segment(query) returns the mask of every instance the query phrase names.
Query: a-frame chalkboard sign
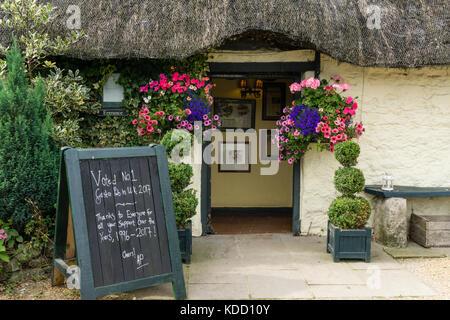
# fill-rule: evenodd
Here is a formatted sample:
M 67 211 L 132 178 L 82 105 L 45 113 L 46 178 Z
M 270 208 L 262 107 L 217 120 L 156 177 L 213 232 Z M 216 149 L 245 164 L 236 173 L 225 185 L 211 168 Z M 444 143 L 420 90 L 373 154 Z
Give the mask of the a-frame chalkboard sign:
M 186 298 L 186 293 L 174 213 L 166 153 L 164 147 L 159 145 L 151 145 L 147 147 L 92 149 L 82 149 L 62 148 L 55 237 L 54 264 L 52 280 L 54 285 L 61 279 L 79 276 L 81 299 L 95 299 L 102 296 L 129 291 L 167 282 L 171 282 L 176 300 Z M 79 268 L 68 266 L 76 263 Z M 73 270 L 79 271 L 75 276 Z

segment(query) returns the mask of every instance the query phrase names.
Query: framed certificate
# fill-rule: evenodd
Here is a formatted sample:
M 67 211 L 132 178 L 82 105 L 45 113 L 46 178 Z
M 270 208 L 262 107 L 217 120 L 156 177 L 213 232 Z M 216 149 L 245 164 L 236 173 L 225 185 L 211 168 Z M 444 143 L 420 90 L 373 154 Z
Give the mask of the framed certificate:
M 250 146 L 249 142 L 221 142 L 219 150 L 219 172 L 250 172 L 251 168 L 250 161 Z
M 228 99 L 218 98 L 214 98 L 214 113 L 219 115 L 221 120 L 221 125 L 220 129 L 245 129 L 254 128 L 255 124 L 255 100 Z
M 265 82 L 263 86 L 263 99 L 262 120 L 279 120 L 282 115 L 282 111 L 286 104 L 286 85 L 283 83 L 267 83 Z

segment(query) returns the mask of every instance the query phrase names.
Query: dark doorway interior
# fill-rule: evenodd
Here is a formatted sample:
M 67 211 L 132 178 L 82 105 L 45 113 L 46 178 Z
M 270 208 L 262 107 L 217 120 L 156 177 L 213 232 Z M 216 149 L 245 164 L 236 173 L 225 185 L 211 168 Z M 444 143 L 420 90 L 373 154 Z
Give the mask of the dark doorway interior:
M 212 208 L 211 221 L 215 234 L 241 234 L 284 233 L 290 233 L 292 230 L 292 208 L 275 208 L 271 209 L 253 208 Z

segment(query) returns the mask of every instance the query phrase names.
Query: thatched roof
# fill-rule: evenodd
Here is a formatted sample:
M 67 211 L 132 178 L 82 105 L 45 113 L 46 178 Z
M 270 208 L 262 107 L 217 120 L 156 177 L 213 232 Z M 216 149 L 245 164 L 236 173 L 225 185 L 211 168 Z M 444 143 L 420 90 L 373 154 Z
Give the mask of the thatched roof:
M 74 57 L 85 59 L 108 58 L 145 58 L 186 57 L 220 44 L 225 40 L 249 30 L 271 31 L 285 36 L 293 41 L 327 54 L 338 60 L 362 66 L 410 67 L 450 64 L 450 33 L 449 29 L 450 9 L 448 0 L 329 0 L 325 1 L 307 0 L 124 0 L 49 0 L 57 8 L 59 16 L 52 25 L 52 32 L 60 34 L 67 32 L 66 21 L 70 15 L 65 12 L 69 5 L 78 5 L 81 10 L 81 26 L 87 36 L 68 53 Z M 4 43 L 9 37 L 9 31 L 0 29 L 0 39 Z M 376 26 L 376 12 L 380 13 L 380 28 L 370 29 L 367 25 Z

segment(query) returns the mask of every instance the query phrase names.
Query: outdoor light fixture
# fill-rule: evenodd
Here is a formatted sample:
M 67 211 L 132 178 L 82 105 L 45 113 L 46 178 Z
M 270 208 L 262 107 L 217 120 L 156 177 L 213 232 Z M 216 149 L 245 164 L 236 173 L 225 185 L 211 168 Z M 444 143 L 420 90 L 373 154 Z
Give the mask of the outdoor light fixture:
M 263 87 L 263 81 L 261 80 L 256 80 L 255 84 L 255 88 L 253 89 L 248 86 L 248 82 L 247 79 L 241 79 L 240 82 L 241 96 L 242 98 L 246 98 L 247 95 L 252 94 L 253 94 L 255 98 L 260 98 Z
M 387 191 L 392 191 L 393 189 L 393 178 L 390 174 L 386 173 L 385 174 L 382 178 L 383 185 L 382 183 L 381 189 Z
M 103 87 L 103 94 L 101 104 L 102 102 L 102 114 L 106 116 L 106 114 L 119 116 L 120 115 L 124 115 L 122 108 L 122 102 L 124 98 L 124 87 L 117 83 L 118 78 L 119 80 L 120 74 L 118 73 L 113 73 L 106 82 Z

